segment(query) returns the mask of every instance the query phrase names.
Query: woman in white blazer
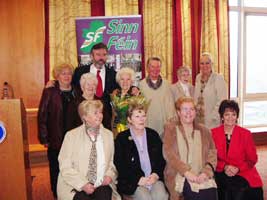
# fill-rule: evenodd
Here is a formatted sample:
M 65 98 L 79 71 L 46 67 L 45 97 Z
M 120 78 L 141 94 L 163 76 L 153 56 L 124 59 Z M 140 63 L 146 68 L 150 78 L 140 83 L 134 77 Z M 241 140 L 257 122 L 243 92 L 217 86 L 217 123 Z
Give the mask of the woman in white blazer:
M 102 126 L 103 113 L 102 115 L 103 105 L 100 100 L 84 100 L 79 106 L 79 114 L 83 122 L 82 125 L 68 132 L 65 137 L 58 158 L 60 171 L 58 179 L 57 191 L 59 200 L 110 200 L 112 199 L 117 200 L 121 199 L 116 190 L 114 183 L 116 179 L 116 170 L 113 163 L 114 149 L 113 133 Z M 96 154 L 91 154 L 93 152 Z
M 206 127 L 211 128 L 217 127 L 220 123 L 220 118 L 218 113 L 218 109 L 221 101 L 228 98 L 227 87 L 223 76 L 219 74 L 214 72 L 212 68 L 213 66 L 212 56 L 208 53 L 202 53 L 200 60 L 200 73 L 197 75 L 195 84 L 194 99 L 197 106 L 197 114 L 196 119 L 199 123 L 203 123 Z

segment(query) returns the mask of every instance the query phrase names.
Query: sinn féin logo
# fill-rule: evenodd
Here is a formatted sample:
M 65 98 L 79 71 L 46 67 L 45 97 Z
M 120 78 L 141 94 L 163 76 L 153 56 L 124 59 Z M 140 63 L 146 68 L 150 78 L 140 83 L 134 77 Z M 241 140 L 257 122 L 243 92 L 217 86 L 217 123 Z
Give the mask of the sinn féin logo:
M 80 48 L 82 52 L 87 53 L 89 53 L 93 45 L 95 44 L 103 41 L 103 33 L 106 28 L 106 27 L 103 21 L 95 20 L 96 21 L 92 21 L 88 29 L 83 29 L 83 32 L 82 37 L 85 39 L 83 43 Z
M 6 130 L 4 126 L 3 122 L 0 121 L 0 143 L 2 143 L 6 137 Z

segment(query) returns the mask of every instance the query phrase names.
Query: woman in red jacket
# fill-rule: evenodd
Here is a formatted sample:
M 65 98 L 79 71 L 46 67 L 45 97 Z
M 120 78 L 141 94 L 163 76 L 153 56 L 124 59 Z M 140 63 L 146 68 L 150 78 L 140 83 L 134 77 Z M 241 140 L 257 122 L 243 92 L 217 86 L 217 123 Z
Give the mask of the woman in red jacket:
M 212 134 L 217 150 L 218 159 L 215 176 L 218 188 L 219 200 L 263 200 L 263 192 L 262 188 L 263 184 L 261 179 L 255 167 L 257 160 L 257 155 L 251 132 L 248 130 L 237 125 L 237 121 L 239 114 L 239 106 L 234 100 L 225 100 L 221 102 L 219 109 L 219 113 L 223 124 L 216 128 L 212 129 Z

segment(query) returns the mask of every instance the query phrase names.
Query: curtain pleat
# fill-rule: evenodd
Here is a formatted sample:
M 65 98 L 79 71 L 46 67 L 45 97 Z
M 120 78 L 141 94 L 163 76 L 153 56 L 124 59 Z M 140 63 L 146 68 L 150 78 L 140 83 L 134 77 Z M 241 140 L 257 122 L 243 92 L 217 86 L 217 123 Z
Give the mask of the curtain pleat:
M 181 1 L 179 0 L 173 0 L 173 13 L 172 17 L 173 21 L 173 38 L 172 36 L 173 42 L 173 66 L 172 79 L 175 83 L 177 80 L 177 70 L 183 63 L 183 46 L 182 27 L 182 22 L 181 5 Z
M 105 16 L 105 0 L 91 0 L 91 16 Z

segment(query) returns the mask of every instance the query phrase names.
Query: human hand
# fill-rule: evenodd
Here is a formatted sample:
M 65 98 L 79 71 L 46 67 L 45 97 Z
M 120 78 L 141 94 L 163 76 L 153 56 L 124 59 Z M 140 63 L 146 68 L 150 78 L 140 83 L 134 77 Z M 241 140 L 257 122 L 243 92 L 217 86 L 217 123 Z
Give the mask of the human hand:
M 202 183 L 208 180 L 208 177 L 206 173 L 201 173 L 197 178 L 197 183 L 201 184 Z
M 149 178 L 147 177 L 141 177 L 139 180 L 138 184 L 139 186 L 143 186 L 148 185 Z
M 159 177 L 156 173 L 152 173 L 149 177 L 148 175 L 148 180 L 147 185 L 151 185 L 155 183 L 159 178 Z
M 55 85 L 55 80 L 50 80 L 46 83 L 45 88 L 47 88 L 54 87 Z
M 109 176 L 104 176 L 104 178 L 102 184 L 103 186 L 108 185 L 111 183 L 112 183 L 112 178 Z
M 90 183 L 88 183 L 82 187 L 82 190 L 87 194 L 91 194 L 95 191 L 95 187 Z
M 236 175 L 239 171 L 238 167 L 236 167 L 232 165 L 227 165 L 224 167 L 224 171 L 227 176 L 231 177 Z
M 198 178 L 193 172 L 187 171 L 184 173 L 185 178 L 189 181 L 192 182 L 196 182 L 197 184 Z

